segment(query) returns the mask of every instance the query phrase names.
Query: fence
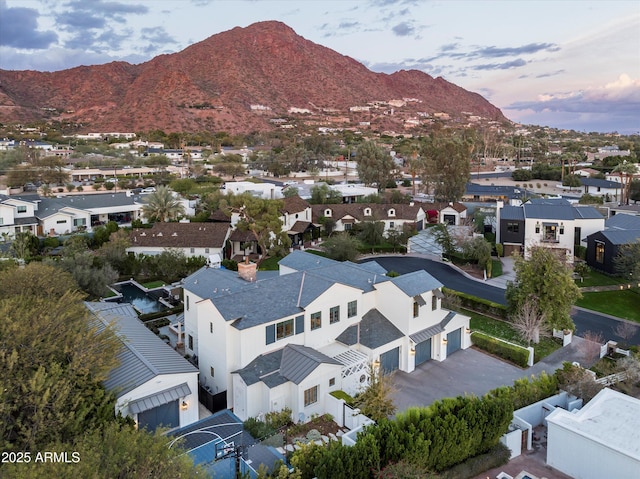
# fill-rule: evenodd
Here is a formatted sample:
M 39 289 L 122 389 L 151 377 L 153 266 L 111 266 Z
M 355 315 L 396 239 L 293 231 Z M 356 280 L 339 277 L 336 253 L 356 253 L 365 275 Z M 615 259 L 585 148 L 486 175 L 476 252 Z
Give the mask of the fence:
M 607 355 L 619 354 L 626 356 L 630 356 L 630 351 L 622 349 L 617 347 L 617 341 L 609 341 L 600 347 L 600 359 Z
M 619 382 L 625 381 L 628 377 L 628 373 L 625 371 L 617 373 L 598 379 L 596 379 L 595 382 L 602 385 L 606 387 L 613 385 Z

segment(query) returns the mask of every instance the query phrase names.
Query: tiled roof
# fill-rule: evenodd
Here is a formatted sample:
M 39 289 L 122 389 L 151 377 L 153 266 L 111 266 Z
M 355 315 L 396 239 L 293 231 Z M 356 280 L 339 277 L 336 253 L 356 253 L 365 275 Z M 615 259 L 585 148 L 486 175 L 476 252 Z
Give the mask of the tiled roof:
M 235 241 L 246 242 L 257 241 L 257 237 L 255 233 L 249 230 L 242 231 L 236 228 L 231 233 L 228 240 Z
M 398 339 L 404 337 L 403 333 L 388 319 L 375 308 L 368 311 L 362 318 L 360 323 L 349 326 L 345 331 L 336 338 L 337 341 L 349 346 L 360 344 L 372 350 Z
M 97 321 L 98 329 L 102 330 L 109 325 L 113 325 L 119 338 L 124 346 L 118 355 L 119 365 L 111 371 L 108 378 L 104 383 L 106 389 L 114 391 L 119 397 L 151 380 L 158 375 L 197 373 L 197 369 L 140 322 L 134 309 L 130 304 L 124 304 L 105 302 L 85 302 L 86 306 Z
M 131 246 L 139 247 L 187 248 L 185 247 L 204 248 L 222 248 L 227 238 L 230 227 L 228 223 L 189 223 L 167 222 L 159 222 L 154 224 L 152 228 L 148 229 L 144 228 L 138 229 L 134 229 L 130 234 Z
M 404 292 L 408 296 L 412 297 L 444 286 L 430 274 L 423 270 L 419 270 L 417 271 L 401 275 L 390 279 L 392 283 Z
M 351 204 L 338 204 L 312 205 L 314 219 L 325 215 L 327 209 L 331 210 L 331 218 L 337 220 L 346 216 L 351 216 L 359 221 L 369 221 L 392 220 L 400 219 L 414 222 L 422 205 L 416 204 L 412 205 L 408 204 L 387 204 L 365 203 L 353 203 Z M 371 209 L 371 215 L 365 215 L 365 209 Z M 389 210 L 395 210 L 395 215 L 389 215 Z
M 281 213 L 287 213 L 291 214 L 303 212 L 310 206 L 308 202 L 297 195 L 292 196 L 284 198 L 280 201 L 283 201 L 284 205 L 281 209 Z

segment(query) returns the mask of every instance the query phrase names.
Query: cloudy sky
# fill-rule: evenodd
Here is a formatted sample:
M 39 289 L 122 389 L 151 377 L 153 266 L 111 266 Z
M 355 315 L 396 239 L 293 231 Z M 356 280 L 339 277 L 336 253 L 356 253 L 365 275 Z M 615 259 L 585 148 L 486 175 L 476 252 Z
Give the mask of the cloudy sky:
M 521 0 L 484 1 L 429 0 L 19 0 L 0 0 L 0 69 L 54 71 L 81 65 L 99 64 L 117 60 L 141 63 L 159 54 L 177 52 L 194 43 L 237 26 L 244 27 L 258 21 L 277 20 L 284 22 L 305 38 L 360 61 L 373 71 L 390 73 L 402 69 L 417 69 L 483 95 L 513 121 L 579 130 L 636 134 L 640 132 L 640 0 L 605 1 Z

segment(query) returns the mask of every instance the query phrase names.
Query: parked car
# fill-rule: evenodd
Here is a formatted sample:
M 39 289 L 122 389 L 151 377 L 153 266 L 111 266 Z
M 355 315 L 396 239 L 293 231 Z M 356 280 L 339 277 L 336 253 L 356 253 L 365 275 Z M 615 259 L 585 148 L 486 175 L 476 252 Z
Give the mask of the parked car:
M 146 187 L 148 188 L 143 188 L 140 193 L 143 194 L 147 194 L 152 193 L 156 191 L 156 188 L 154 187 Z

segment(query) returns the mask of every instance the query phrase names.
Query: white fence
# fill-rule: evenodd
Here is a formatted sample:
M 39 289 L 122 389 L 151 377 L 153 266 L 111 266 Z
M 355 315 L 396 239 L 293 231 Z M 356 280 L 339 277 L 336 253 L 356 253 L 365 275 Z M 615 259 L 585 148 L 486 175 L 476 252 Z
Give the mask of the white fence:
M 329 394 L 327 397 L 326 406 L 327 412 L 332 415 L 334 421 L 341 427 L 345 427 L 352 430 L 356 429 L 364 425 L 372 423 L 373 421 L 365 415 L 361 414 L 359 409 L 350 407 L 343 399 L 339 399 Z
M 630 356 L 630 351 L 621 349 L 617 347 L 617 341 L 609 341 L 600 347 L 600 359 L 607 355 L 613 353 L 620 354 L 626 356 Z
M 629 377 L 626 371 L 621 372 L 617 373 L 595 380 L 596 383 L 601 384 L 606 387 L 613 385 L 619 382 L 624 381 Z

